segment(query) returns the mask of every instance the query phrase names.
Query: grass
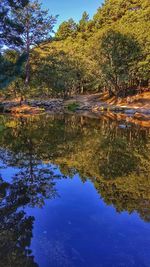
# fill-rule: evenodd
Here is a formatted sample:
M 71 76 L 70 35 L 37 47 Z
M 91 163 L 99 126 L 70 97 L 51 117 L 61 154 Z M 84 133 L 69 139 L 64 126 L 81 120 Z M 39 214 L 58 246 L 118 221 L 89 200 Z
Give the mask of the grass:
M 79 108 L 79 104 L 75 102 L 68 104 L 67 109 L 70 111 L 74 112 Z

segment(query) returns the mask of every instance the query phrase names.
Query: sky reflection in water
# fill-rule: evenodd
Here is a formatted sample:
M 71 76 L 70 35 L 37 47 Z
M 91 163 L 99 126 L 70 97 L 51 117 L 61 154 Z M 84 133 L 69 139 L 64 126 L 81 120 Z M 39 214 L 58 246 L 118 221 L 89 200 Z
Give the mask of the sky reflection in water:
M 117 122 L 109 120 L 103 117 L 99 120 L 75 116 L 61 116 L 55 117 L 51 116 L 23 118 L 14 118 L 1 116 L 0 137 L 0 157 L 1 161 L 0 200 L 0 267 L 18 267 L 22 266 L 33 267 L 69 267 L 95 267 L 108 266 L 120 267 L 124 266 L 149 267 L 150 263 L 150 175 L 149 151 L 150 147 L 149 129 L 131 125 L 127 128 L 119 127 Z

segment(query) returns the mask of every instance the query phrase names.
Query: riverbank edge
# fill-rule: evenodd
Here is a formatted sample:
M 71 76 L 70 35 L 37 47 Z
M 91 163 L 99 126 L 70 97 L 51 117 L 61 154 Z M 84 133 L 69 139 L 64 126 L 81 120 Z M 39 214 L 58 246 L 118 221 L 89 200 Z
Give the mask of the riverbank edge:
M 123 114 L 131 117 L 139 115 L 150 120 L 150 108 L 145 108 L 144 104 L 142 107 L 137 107 L 137 105 L 131 107 L 131 105 L 126 103 L 125 105 L 118 104 L 111 104 L 105 101 L 100 101 L 100 94 L 93 94 L 89 95 L 83 95 L 75 96 L 66 100 L 59 98 L 44 100 L 29 100 L 23 101 L 20 106 L 20 101 L 16 100 L 7 100 L 0 101 L 0 113 L 23 114 L 27 114 L 31 115 L 43 113 L 47 112 L 50 113 L 67 113 L 65 112 L 72 113 L 79 113 L 77 114 L 87 113 L 95 115 L 101 115 L 102 113 L 119 114 Z

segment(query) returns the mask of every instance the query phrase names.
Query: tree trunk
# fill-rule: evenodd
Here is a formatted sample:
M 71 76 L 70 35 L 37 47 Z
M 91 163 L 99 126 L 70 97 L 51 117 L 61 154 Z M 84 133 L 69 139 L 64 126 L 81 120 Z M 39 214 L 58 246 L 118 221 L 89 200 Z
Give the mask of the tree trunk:
M 82 84 L 81 89 L 81 94 L 85 93 L 84 92 L 84 88 Z
M 26 49 L 27 59 L 26 68 L 25 72 L 26 71 L 25 86 L 27 87 L 29 85 L 30 73 L 30 44 L 29 29 L 29 20 L 27 20 L 26 25 Z M 27 16 L 28 14 L 28 8 L 27 10 Z
M 28 87 L 30 78 L 30 65 L 29 54 L 27 51 L 27 57 L 26 70 L 25 69 L 26 75 L 25 82 L 25 86 Z

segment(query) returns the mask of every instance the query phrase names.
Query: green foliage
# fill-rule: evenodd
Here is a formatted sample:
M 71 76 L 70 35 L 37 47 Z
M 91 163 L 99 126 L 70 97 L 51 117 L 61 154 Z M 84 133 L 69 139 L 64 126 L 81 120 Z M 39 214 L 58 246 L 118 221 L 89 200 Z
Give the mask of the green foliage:
M 85 32 L 87 29 L 88 22 L 89 20 L 89 16 L 86 11 L 82 14 L 82 17 L 80 21 L 79 22 L 78 27 L 78 31 L 81 32 Z
M 19 11 L 25 7 L 29 2 L 29 0 L 19 0 L 21 1 L 13 0 L 4 0 L 0 2 L 0 45 L 7 45 L 8 47 L 13 46 L 19 46 L 22 44 L 22 40 L 20 36 L 20 34 L 22 34 L 24 30 L 24 25 L 22 25 L 20 20 L 18 18 L 14 17 L 14 12 Z
M 127 89 L 130 81 L 136 78 L 135 75 L 135 70 L 139 59 L 141 55 L 141 52 L 138 44 L 134 39 L 127 35 L 122 35 L 121 33 L 110 30 L 102 37 L 101 50 L 101 66 L 102 72 L 105 78 L 105 81 L 109 90 L 115 94 L 118 94 L 123 89 L 125 94 L 125 89 Z
M 75 102 L 72 103 L 67 106 L 67 107 L 69 111 L 75 112 L 79 106 L 79 104 Z
M 19 33 L 19 38 L 20 42 L 18 45 L 22 55 L 23 53 L 25 56 L 24 58 L 26 62 L 24 65 L 24 75 L 22 75 L 22 80 L 27 87 L 29 85 L 30 75 L 30 62 L 31 48 L 50 38 L 53 27 L 56 21 L 56 17 L 48 15 L 48 10 L 43 10 L 38 0 L 28 1 L 24 0 L 21 6 L 16 5 L 18 1 L 15 2 L 10 0 L 12 9 L 11 10 L 11 14 L 14 21 L 19 22 L 19 26 L 21 27 L 21 31 Z M 2 81 L 0 86 L 2 87 L 14 80 L 14 78 L 18 79 L 20 72 L 18 69 L 18 63 L 16 60 L 16 65 L 5 56 L 4 54 L 5 60 L 1 60 L 4 70 L 4 75 L 2 71 L 2 73 L 6 78 L 1 77 Z M 24 85 L 20 87 L 20 91 L 24 94 Z M 4 27 L 2 24 L 2 31 L 6 26 L 4 21 Z M 11 73 L 8 77 L 8 73 L 11 67 Z M 12 39 L 7 42 L 11 44 Z M 5 40 L 4 44 L 8 44 Z M 12 57 L 12 51 L 11 53 L 11 59 Z M 13 81 L 12 85 L 13 87 L 14 83 Z M 14 4 L 15 6 L 17 8 L 14 8 Z M 10 75 L 10 80 L 9 78 Z M 15 83 L 16 85 L 16 80 Z
M 60 26 L 54 38 L 46 41 L 45 37 L 48 29 L 43 26 L 44 32 L 38 32 L 38 23 L 43 16 L 41 9 L 37 1 L 29 4 L 30 7 L 28 11 L 30 15 L 31 29 L 32 35 L 35 39 L 33 43 L 29 39 L 30 47 L 34 44 L 34 48 L 27 52 L 30 57 L 30 66 L 26 71 L 30 72 L 29 86 L 27 94 L 30 96 L 63 96 L 88 92 L 99 92 L 104 90 L 121 97 L 134 93 L 144 87 L 148 88 L 150 76 L 150 14 L 150 9 L 149 0 L 107 0 L 98 10 L 93 19 L 90 20 L 88 14 L 84 12 L 79 23 L 75 23 L 73 19 L 63 22 Z M 23 26 L 27 19 L 25 9 L 20 14 L 20 20 Z M 38 17 L 33 16 L 37 9 Z M 24 34 L 28 32 L 25 29 Z M 54 21 L 52 19 L 52 27 Z M 24 45 L 28 43 L 25 41 Z M 40 43 L 38 47 L 36 45 Z
M 77 25 L 72 19 L 61 24 L 54 40 L 50 43 L 44 44 L 38 49 L 38 54 L 42 63 L 42 68 L 38 65 L 34 64 L 34 78 L 33 85 L 36 81 L 36 72 L 43 84 L 42 88 L 47 88 L 50 93 L 55 94 L 68 95 L 85 92 L 102 91 L 108 89 L 110 93 L 121 97 L 134 93 L 136 89 L 144 85 L 148 87 L 148 82 L 150 75 L 150 52 L 149 39 L 150 33 L 149 24 L 150 20 L 149 13 L 150 9 L 147 0 L 143 1 L 137 1 L 109 0 L 99 9 L 93 20 L 89 20 L 88 14 L 84 12 L 81 19 Z
M 15 18 L 19 20 L 22 26 L 24 25 L 24 29 L 20 37 L 21 37 L 23 43 L 23 47 L 27 53 L 27 47 L 31 48 L 31 46 L 33 46 L 38 45 L 51 37 L 51 34 L 53 30 L 54 24 L 55 26 L 57 16 L 49 16 L 48 11 L 49 10 L 43 10 L 42 8 L 42 4 L 37 0 L 33 0 L 35 1 L 29 1 L 29 3 L 28 4 L 24 6 L 24 8 L 15 10 L 14 15 Z
M 26 59 L 26 55 L 25 53 L 21 54 L 18 52 L 14 50 L 5 50 L 5 53 L 1 54 L 0 57 L 0 67 L 1 71 L 0 76 L 0 89 L 7 88 L 7 86 L 9 91 L 9 88 L 10 84 L 12 89 L 13 85 L 13 84 L 17 85 L 18 81 L 22 76 L 23 78 L 24 66 Z M 16 90 L 17 88 L 17 86 L 16 85 Z
M 132 75 L 134 71 L 134 79 L 131 80 L 128 85 L 131 89 L 135 86 L 135 87 L 139 87 L 143 84 L 148 86 L 148 81 L 150 77 L 150 44 L 149 46 L 150 40 L 150 26 L 149 28 L 150 20 L 150 9 L 149 0 L 133 0 L 135 1 L 130 0 L 126 1 L 122 0 L 109 0 L 104 2 L 105 3 L 98 11 L 94 17 L 94 30 L 96 33 L 97 37 L 101 38 L 102 35 L 99 34 L 104 33 L 111 29 L 117 32 L 119 32 L 123 35 L 129 36 L 129 38 L 133 38 L 141 50 L 140 55 L 136 63 L 136 68 L 135 65 Z M 132 50 L 133 55 L 135 50 Z
M 75 37 L 77 29 L 77 25 L 72 18 L 67 21 L 65 21 L 60 25 L 56 34 L 56 38 L 60 39 L 61 40 L 65 39 L 69 37 Z

